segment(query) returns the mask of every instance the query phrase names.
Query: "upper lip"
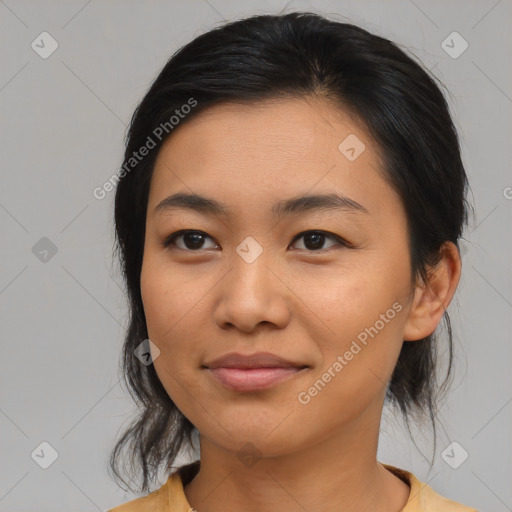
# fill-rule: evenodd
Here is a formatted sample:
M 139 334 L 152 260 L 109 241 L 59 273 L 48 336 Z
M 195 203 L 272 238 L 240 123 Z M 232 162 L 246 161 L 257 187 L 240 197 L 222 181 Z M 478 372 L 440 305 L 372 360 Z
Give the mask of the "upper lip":
M 241 368 L 245 369 L 256 368 L 279 368 L 296 367 L 303 368 L 307 366 L 303 364 L 291 361 L 270 353 L 264 352 L 245 355 L 238 353 L 229 353 L 206 364 L 204 366 L 211 369 L 222 367 L 227 368 Z

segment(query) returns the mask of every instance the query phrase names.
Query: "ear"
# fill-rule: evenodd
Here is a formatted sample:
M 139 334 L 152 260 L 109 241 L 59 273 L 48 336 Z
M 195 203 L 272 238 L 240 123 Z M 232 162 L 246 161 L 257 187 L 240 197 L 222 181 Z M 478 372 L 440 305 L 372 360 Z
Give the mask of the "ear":
M 429 269 L 428 279 L 417 284 L 414 292 L 414 296 L 407 321 L 404 327 L 403 340 L 408 341 L 420 340 L 432 334 L 441 320 L 446 309 L 453 297 L 460 279 L 461 263 L 459 252 L 456 246 L 451 242 L 445 242 L 440 249 L 441 261 L 433 268 Z

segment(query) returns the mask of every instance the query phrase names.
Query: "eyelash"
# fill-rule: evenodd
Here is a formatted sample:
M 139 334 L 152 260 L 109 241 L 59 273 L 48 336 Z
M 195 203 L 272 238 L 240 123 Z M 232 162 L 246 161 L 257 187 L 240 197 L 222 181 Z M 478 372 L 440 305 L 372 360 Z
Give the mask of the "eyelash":
M 326 238 L 334 240 L 338 243 L 338 247 L 334 245 L 326 249 L 309 250 L 307 249 L 299 249 L 299 250 L 311 253 L 324 253 L 339 249 L 339 246 L 350 248 L 354 246 L 341 237 L 330 232 L 319 230 L 307 230 L 296 235 L 292 241 L 291 244 L 309 234 L 315 234 L 324 235 Z M 162 244 L 166 249 L 173 245 L 176 249 L 188 252 L 200 252 L 205 250 L 201 248 L 195 250 L 191 249 L 184 249 L 175 245 L 175 240 L 181 236 L 191 233 L 202 235 L 212 240 L 214 239 L 201 230 L 180 230 L 167 237 Z

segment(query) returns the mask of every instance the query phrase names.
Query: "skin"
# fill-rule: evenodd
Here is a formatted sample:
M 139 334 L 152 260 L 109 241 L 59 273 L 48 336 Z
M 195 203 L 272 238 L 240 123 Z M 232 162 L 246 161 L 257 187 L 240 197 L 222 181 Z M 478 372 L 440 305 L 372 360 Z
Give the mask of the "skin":
M 335 512 L 402 511 L 411 489 L 376 460 L 379 429 L 386 388 L 404 340 L 409 343 L 433 333 L 454 293 L 460 276 L 460 261 L 455 245 L 447 243 L 428 283 L 411 283 L 406 218 L 400 198 L 384 179 L 377 146 L 360 122 L 319 96 L 246 104 L 225 104 L 209 108 L 176 128 L 158 154 L 149 194 L 141 286 L 149 337 L 161 351 L 153 365 L 171 399 L 200 432 L 201 470 L 194 480 L 184 487 L 188 502 L 199 512 L 226 510 Z M 265 351 L 308 365 L 308 369 L 269 389 L 248 393 L 227 390 L 202 365 L 231 351 L 246 354 Z M 274 220 L 271 208 L 275 201 L 313 193 L 340 193 L 363 205 L 369 213 L 346 210 L 315 210 Z M 308 404 L 299 403 L 298 394 L 309 389 L 350 347 L 357 335 L 375 323 L 396 302 L 403 307 Z M 175 192 L 197 193 L 227 204 L 233 215 L 219 216 L 178 208 L 155 212 L 156 204 Z M 338 235 L 353 245 L 347 248 L 327 235 L 320 250 L 311 250 L 312 242 L 295 236 L 306 230 L 319 230 Z M 166 248 L 165 239 L 182 228 L 205 232 L 204 249 L 196 249 L 182 237 Z M 350 134 L 354 134 L 367 146 L 357 159 L 349 161 L 337 147 Z M 264 252 L 249 264 L 235 250 L 248 235 L 256 239 Z M 237 455 L 249 441 L 262 457 L 249 467 L 241 462 Z

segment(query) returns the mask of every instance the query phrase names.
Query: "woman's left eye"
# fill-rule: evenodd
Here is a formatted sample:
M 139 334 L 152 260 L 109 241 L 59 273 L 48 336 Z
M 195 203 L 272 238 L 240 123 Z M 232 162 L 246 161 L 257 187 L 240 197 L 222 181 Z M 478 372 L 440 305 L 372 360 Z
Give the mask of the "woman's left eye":
M 295 249 L 310 251 L 327 251 L 336 246 L 351 247 L 351 244 L 339 236 L 332 233 L 316 230 L 318 231 L 307 231 L 297 234 L 290 245 L 300 245 Z M 218 247 L 214 242 L 213 239 L 204 232 L 196 230 L 182 230 L 173 234 L 164 241 L 164 247 L 168 247 L 172 245 L 179 249 L 191 252 L 195 252 L 199 250 L 209 249 Z M 209 240 L 214 243 L 210 247 L 205 246 L 205 240 Z M 329 240 L 333 242 L 327 247 L 324 246 L 325 242 Z M 296 243 L 302 239 L 304 241 L 300 244 Z
M 298 249 L 311 251 L 328 250 L 337 245 L 348 247 L 350 245 L 344 239 L 332 233 L 321 231 L 309 231 L 298 234 L 294 239 L 294 242 L 303 238 L 302 247 L 298 247 Z M 329 239 L 335 242 L 326 248 L 324 246 L 325 241 Z

